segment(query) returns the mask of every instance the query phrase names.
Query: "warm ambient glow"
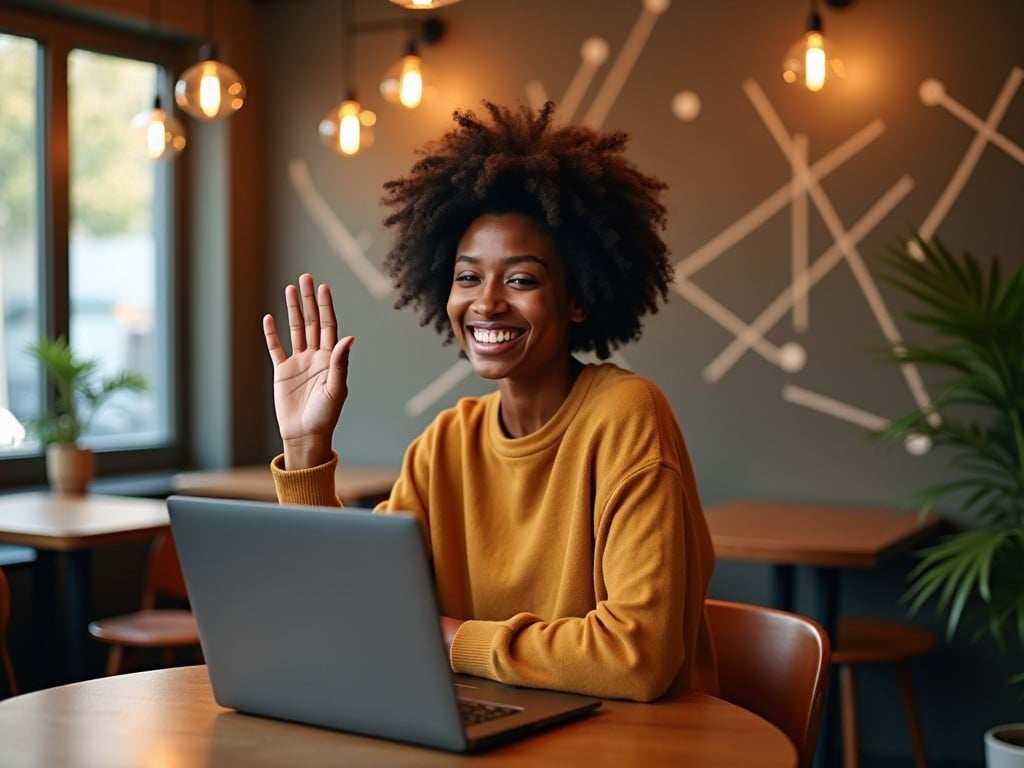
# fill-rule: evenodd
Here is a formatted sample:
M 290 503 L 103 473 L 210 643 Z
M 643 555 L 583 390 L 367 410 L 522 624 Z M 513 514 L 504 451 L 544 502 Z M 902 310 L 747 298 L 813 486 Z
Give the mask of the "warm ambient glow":
M 229 66 L 213 58 L 212 51 L 209 51 L 205 59 L 186 70 L 175 85 L 175 100 L 182 109 L 197 119 L 206 120 L 215 120 L 233 114 L 243 106 L 246 93 L 245 85 L 237 72 Z
M 185 148 L 186 140 L 184 130 L 180 122 L 161 107 L 160 99 L 156 98 L 153 109 L 138 114 L 132 121 L 132 129 L 139 135 L 142 148 L 148 158 L 152 160 L 163 160 L 173 158 Z

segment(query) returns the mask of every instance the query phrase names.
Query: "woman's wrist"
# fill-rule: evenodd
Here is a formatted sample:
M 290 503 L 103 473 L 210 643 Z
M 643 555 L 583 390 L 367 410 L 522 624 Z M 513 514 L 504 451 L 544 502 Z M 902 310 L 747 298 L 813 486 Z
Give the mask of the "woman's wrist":
M 324 440 L 312 438 L 301 438 L 303 439 L 287 440 L 283 441 L 284 469 L 291 471 L 319 466 L 331 460 L 333 456 L 333 450 L 330 440 Z

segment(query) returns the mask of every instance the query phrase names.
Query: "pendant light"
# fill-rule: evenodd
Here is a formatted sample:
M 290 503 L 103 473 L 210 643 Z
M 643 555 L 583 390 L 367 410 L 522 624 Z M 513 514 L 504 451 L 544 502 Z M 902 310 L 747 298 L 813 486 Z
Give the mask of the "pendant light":
M 376 115 L 371 111 L 362 108 L 353 90 L 347 88 L 342 95 L 341 102 L 330 109 L 320 122 L 318 128 L 318 133 L 322 142 L 332 151 L 343 156 L 352 156 L 373 144 L 373 127 L 376 121 Z
M 139 143 L 148 158 L 152 160 L 161 160 L 174 159 L 185 147 L 187 142 L 184 129 L 180 121 L 162 108 L 161 98 L 159 94 L 155 96 L 152 109 L 141 112 L 133 118 L 131 125 L 133 131 L 138 138 Z
M 398 103 L 407 108 L 414 109 L 420 105 L 426 91 L 428 79 L 428 72 L 424 70 L 422 59 L 420 55 L 417 40 L 409 40 L 402 56 L 385 74 L 380 84 L 380 91 L 385 100 L 392 103 Z M 438 19 L 430 18 L 417 26 L 419 41 L 429 46 L 435 44 L 443 37 L 445 29 L 443 22 Z
M 816 92 L 822 89 L 826 83 L 829 71 L 840 77 L 845 74 L 843 64 L 836 55 L 834 45 L 825 37 L 822 19 L 816 0 L 812 0 L 807 22 L 807 29 L 803 36 L 789 48 L 783 62 L 783 79 L 790 84 L 802 83 L 809 91 Z
M 233 114 L 243 107 L 246 94 L 245 85 L 237 71 L 217 59 L 213 42 L 206 42 L 200 48 L 200 61 L 183 72 L 175 87 L 175 100 L 181 109 L 197 119 L 207 121 L 216 120 Z M 212 0 L 206 0 L 206 30 L 208 38 L 211 30 Z
M 341 101 L 330 109 L 321 120 L 318 126 L 318 133 L 321 140 L 331 151 L 345 157 L 357 154 L 360 150 L 372 145 L 373 135 L 372 129 L 377 117 L 372 111 L 363 109 L 358 100 L 353 85 L 353 52 L 354 38 L 352 34 L 351 11 L 351 0 L 341 0 L 342 32 L 342 73 L 345 85 L 342 91 Z
M 407 46 L 405 53 L 396 65 L 387 72 L 381 82 L 380 87 L 381 94 L 387 101 L 400 103 L 401 105 L 411 109 L 418 107 L 422 100 L 423 94 L 423 82 L 422 59 L 419 54 L 415 42 L 410 42 Z
M 456 3 L 461 0 L 391 0 L 392 3 L 406 9 L 415 10 L 429 10 Z
M 152 109 L 141 111 L 131 120 L 130 127 L 146 157 L 152 160 L 166 160 L 175 158 L 186 146 L 186 136 L 182 124 L 170 112 L 163 109 L 160 91 L 162 73 L 158 72 Z M 157 0 L 150 0 L 150 24 L 155 35 L 159 26 Z

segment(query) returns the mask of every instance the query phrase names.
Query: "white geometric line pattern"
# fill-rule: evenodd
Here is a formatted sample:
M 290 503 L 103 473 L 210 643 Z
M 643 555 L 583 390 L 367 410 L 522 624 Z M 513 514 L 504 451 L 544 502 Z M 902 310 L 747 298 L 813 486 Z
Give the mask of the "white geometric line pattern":
M 982 153 L 988 143 L 993 143 L 1019 162 L 1024 165 L 1024 150 L 995 131 L 1009 106 L 1024 77 L 1024 69 L 1013 67 L 986 120 L 983 124 L 978 117 L 947 95 L 944 85 L 936 79 L 924 80 L 919 89 L 919 95 L 923 103 L 929 106 L 941 106 L 974 130 L 976 134 L 943 192 L 919 229 L 921 236 L 926 240 L 931 239 L 957 198 L 976 167 Z
M 362 282 L 370 294 L 376 298 L 380 298 L 392 291 L 388 279 L 366 258 L 366 251 L 371 241 L 367 233 L 362 233 L 357 238 L 352 234 L 315 188 L 305 162 L 297 159 L 291 161 L 288 167 L 289 177 L 305 209 L 319 227 L 332 248 Z

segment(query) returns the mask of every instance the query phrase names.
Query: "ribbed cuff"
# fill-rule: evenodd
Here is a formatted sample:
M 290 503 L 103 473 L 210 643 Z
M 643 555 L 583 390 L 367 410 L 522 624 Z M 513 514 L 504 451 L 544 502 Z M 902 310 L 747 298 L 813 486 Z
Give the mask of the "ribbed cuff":
M 342 506 L 335 489 L 335 472 L 338 462 L 338 454 L 332 451 L 332 458 L 323 464 L 313 467 L 295 470 L 284 470 L 284 454 L 280 454 L 271 461 L 270 467 L 279 501 L 283 503 L 316 506 Z
M 452 670 L 456 673 L 467 674 L 494 679 L 496 674 L 493 646 L 497 637 L 502 634 L 511 635 L 511 630 L 506 624 L 496 621 L 469 620 L 462 624 L 453 639 L 450 656 Z

